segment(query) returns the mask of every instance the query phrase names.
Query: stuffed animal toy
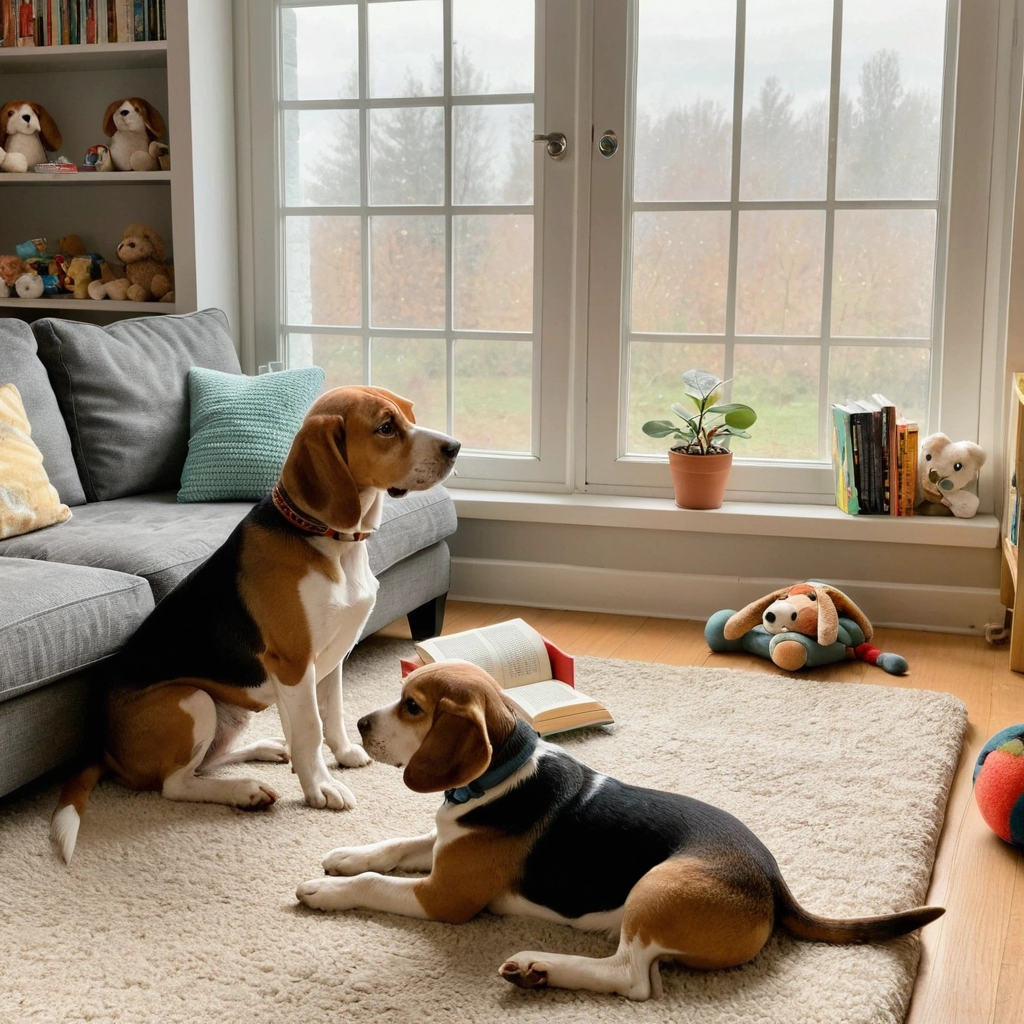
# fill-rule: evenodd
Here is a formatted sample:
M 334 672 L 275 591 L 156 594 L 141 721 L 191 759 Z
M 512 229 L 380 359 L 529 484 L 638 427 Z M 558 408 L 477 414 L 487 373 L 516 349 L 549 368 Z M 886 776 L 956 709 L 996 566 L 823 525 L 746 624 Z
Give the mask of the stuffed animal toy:
M 54 120 L 41 105 L 28 100 L 13 100 L 0 107 L 0 141 L 3 147 L 0 162 L 0 170 L 11 173 L 24 173 L 36 164 L 46 162 L 46 151 L 53 151 L 59 148 L 62 142 L 62 135 Z
M 122 240 L 117 247 L 117 256 L 125 265 L 125 277 L 107 281 L 93 281 L 88 287 L 88 295 L 95 300 L 107 298 L 140 302 L 149 301 L 174 302 L 173 266 L 165 262 L 166 248 L 162 238 L 152 227 L 137 222 L 125 229 Z
M 918 514 L 951 515 L 961 518 L 971 518 L 976 514 L 980 501 L 977 495 L 963 489 L 975 479 L 986 460 L 986 455 L 981 447 L 970 441 L 953 442 L 943 433 L 928 435 L 921 443 L 918 460 L 919 473 L 916 510 Z
M 974 788 L 975 798 L 983 818 L 990 828 L 1005 841 L 1024 850 L 1024 724 L 1018 724 L 1002 730 L 988 740 L 979 755 L 974 770 Z
M 824 584 L 815 582 L 797 584 L 772 592 L 738 611 L 726 610 L 715 613 L 705 625 L 705 639 L 711 650 L 719 653 L 743 651 L 770 659 L 777 666 L 790 671 L 855 659 L 878 665 L 891 674 L 907 673 L 907 662 L 899 655 L 882 652 L 868 642 L 873 634 L 871 624 L 857 606 L 843 592 Z
M 24 299 L 33 299 L 41 297 L 44 292 L 44 283 L 42 277 L 33 271 L 19 277 L 15 283 L 15 291 L 18 297 Z
M 137 97 L 116 100 L 107 107 L 103 120 L 103 131 L 111 140 L 107 154 L 99 154 L 98 171 L 151 171 L 159 169 L 161 152 L 165 149 L 156 141 L 166 134 L 166 125 L 162 116 L 147 100 Z

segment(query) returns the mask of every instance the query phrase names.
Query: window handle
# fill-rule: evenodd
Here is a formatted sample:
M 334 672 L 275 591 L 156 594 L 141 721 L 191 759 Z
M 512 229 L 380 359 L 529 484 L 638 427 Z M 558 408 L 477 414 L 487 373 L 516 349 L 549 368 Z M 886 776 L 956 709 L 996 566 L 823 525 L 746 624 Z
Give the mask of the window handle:
M 567 138 L 565 134 L 560 132 L 556 132 L 548 134 L 542 134 L 534 133 L 533 138 L 534 143 L 544 142 L 548 153 L 553 159 L 558 160 L 565 156 L 568 146 Z

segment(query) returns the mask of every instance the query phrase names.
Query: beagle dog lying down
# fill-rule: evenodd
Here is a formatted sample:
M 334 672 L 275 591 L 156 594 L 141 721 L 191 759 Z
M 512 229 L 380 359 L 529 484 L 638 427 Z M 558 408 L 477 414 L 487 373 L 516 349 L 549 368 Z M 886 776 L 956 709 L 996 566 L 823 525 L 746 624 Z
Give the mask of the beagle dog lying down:
M 243 808 L 266 807 L 278 799 L 274 790 L 252 779 L 205 777 L 209 768 L 251 760 L 291 762 L 309 806 L 345 809 L 355 806 L 351 791 L 328 771 L 320 748 L 325 738 L 340 766 L 355 767 L 369 762 L 366 752 L 350 741 L 343 722 L 341 662 L 357 640 L 373 608 L 379 583 L 370 571 L 365 541 L 380 524 L 383 495 L 428 489 L 448 476 L 461 445 L 451 437 L 415 426 L 411 403 L 378 387 L 342 387 L 318 398 L 296 435 L 273 493 L 257 503 L 222 545 L 159 603 L 106 668 L 104 734 L 93 763 L 65 785 L 51 823 L 51 834 L 66 862 L 71 858 L 87 796 L 105 773 L 132 789 L 154 789 L 173 800 L 222 803 Z M 233 745 L 251 714 L 277 703 L 285 734 L 284 741 L 263 741 L 238 748 Z
M 560 748 L 537 738 L 488 674 L 467 662 L 422 666 L 407 677 L 399 701 L 358 721 L 366 751 L 376 760 L 404 768 L 404 782 L 416 792 L 446 791 L 432 834 L 332 851 L 322 863 L 328 875 L 299 884 L 297 898 L 321 911 L 365 908 L 452 923 L 465 922 L 481 911 L 531 916 L 618 936 L 617 952 L 605 959 L 531 951 L 518 952 L 499 967 L 499 975 L 522 988 L 548 986 L 618 993 L 639 1001 L 661 993 L 659 960 L 674 959 L 689 967 L 710 970 L 735 966 L 754 958 L 777 925 L 799 938 L 841 944 L 872 942 L 903 935 L 941 916 L 944 908 L 926 907 L 875 917 L 832 919 L 811 914 L 796 903 L 773 856 L 750 830 L 730 814 L 689 797 L 634 787 L 597 773 Z M 388 877 L 395 869 L 428 872 L 421 877 Z

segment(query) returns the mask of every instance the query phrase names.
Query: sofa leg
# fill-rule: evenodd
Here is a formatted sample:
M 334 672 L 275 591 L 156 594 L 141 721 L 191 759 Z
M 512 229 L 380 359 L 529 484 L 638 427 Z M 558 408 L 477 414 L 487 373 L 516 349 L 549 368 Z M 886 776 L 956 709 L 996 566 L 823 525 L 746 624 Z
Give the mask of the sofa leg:
M 443 627 L 447 593 L 444 593 L 420 606 L 406 614 L 413 640 L 423 640 L 439 635 Z

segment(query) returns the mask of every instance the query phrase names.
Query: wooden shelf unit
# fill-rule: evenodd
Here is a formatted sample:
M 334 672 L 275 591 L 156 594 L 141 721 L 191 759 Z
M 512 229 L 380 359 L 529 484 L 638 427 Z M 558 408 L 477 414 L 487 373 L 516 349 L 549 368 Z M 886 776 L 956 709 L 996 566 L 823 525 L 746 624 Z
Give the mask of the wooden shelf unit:
M 1020 487 L 1024 484 L 1024 373 L 1013 373 L 1012 379 L 1011 397 L 1007 441 L 1006 496 L 1002 528 L 1002 552 L 1000 589 L 1001 601 L 1008 610 L 1010 619 L 1010 668 L 1017 672 L 1024 672 L 1024 598 L 1018 586 L 1020 561 L 1019 529 L 1021 513 Z

